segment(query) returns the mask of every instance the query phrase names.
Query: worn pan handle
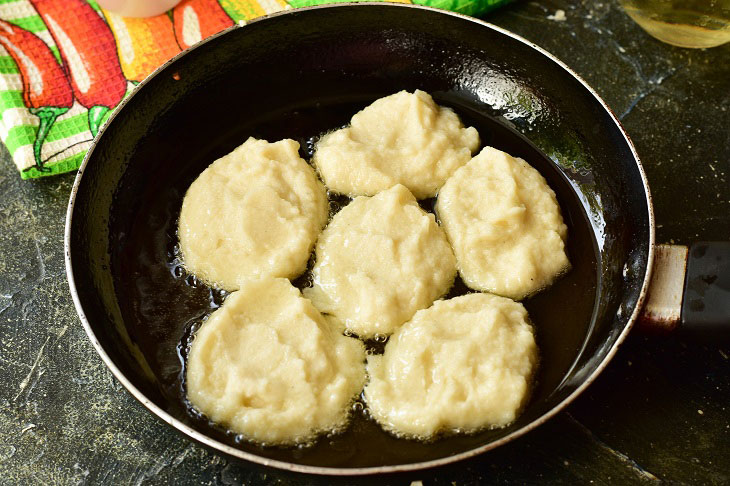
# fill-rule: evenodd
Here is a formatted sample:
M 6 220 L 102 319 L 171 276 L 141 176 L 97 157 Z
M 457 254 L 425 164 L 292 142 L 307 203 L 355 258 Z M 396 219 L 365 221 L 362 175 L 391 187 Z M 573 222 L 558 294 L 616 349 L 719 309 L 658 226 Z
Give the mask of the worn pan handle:
M 640 327 L 645 330 L 664 333 L 679 329 L 683 332 L 694 334 L 700 337 L 730 339 L 730 242 L 697 242 L 690 247 L 675 245 L 658 245 L 655 249 L 654 271 L 648 291 L 647 300 L 640 319 Z

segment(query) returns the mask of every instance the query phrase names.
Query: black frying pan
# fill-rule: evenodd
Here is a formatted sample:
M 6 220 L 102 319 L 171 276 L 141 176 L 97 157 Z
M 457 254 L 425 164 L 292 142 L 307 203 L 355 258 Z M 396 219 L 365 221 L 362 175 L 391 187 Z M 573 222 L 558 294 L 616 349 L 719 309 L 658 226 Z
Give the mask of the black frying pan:
M 404 471 L 448 463 L 484 452 L 528 431 L 558 412 L 596 377 L 629 331 L 643 300 L 652 261 L 654 231 L 650 198 L 644 173 L 632 145 L 605 103 L 567 67 L 529 42 L 479 20 L 420 7 L 360 3 L 298 10 L 265 18 L 220 34 L 171 61 L 146 80 L 114 115 L 87 156 L 72 193 L 67 222 L 67 267 L 72 294 L 83 324 L 100 355 L 121 383 L 152 412 L 187 436 L 230 456 L 288 470 L 338 475 Z M 345 124 L 354 113 L 380 96 L 418 88 L 432 93 L 437 102 L 454 108 L 466 123 L 477 127 L 485 143 L 526 159 L 545 176 L 556 193 L 569 228 L 568 250 L 574 269 L 549 289 L 524 302 L 537 328 L 542 360 L 534 393 L 522 416 L 509 427 L 425 443 L 395 438 L 357 412 L 350 427 L 341 435 L 321 439 L 310 448 L 264 448 L 242 442 L 189 411 L 185 406 L 182 366 L 188 336 L 205 315 L 220 304 L 223 296 L 184 274 L 174 256 L 176 220 L 185 189 L 206 166 L 252 136 L 268 139 L 294 138 L 301 143 L 303 156 L 309 157 L 315 135 Z M 458 282 L 452 294 L 466 291 Z

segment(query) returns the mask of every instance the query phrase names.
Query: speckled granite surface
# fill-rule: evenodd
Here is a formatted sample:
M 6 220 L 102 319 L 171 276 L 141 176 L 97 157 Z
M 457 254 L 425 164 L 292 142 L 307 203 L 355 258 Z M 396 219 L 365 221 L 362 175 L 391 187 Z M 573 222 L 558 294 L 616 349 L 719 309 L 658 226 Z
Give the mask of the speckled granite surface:
M 115 381 L 89 343 L 71 304 L 63 268 L 63 223 L 73 176 L 21 182 L 6 151 L 0 163 L 0 466 L 0 484 L 329 484 L 321 478 L 285 477 L 275 471 L 262 472 L 231 463 L 181 437 L 155 419 Z M 730 344 L 701 345 L 672 338 L 650 338 L 633 333 L 601 377 L 569 409 L 539 429 L 495 451 L 455 467 L 388 479 L 391 484 L 407 484 L 419 480 L 426 484 L 560 483 L 626 484 L 664 481 L 694 484 L 728 484 L 730 478 Z M 559 57 L 586 79 L 621 118 L 644 163 L 654 196 L 659 242 L 687 243 L 699 239 L 730 239 L 730 45 L 709 50 L 683 50 L 656 42 L 632 23 L 613 1 L 555 0 L 516 3 L 493 14 L 487 20 L 529 38 Z M 565 21 L 553 20 L 558 8 L 565 12 Z

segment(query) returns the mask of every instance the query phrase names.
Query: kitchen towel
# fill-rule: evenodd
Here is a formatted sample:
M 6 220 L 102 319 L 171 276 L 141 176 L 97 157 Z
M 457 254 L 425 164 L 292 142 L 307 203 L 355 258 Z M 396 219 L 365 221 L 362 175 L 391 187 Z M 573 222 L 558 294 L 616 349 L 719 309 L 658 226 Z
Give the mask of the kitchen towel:
M 224 29 L 260 16 L 291 8 L 339 2 L 344 0 L 184 0 L 166 14 L 148 18 L 124 18 L 100 8 L 94 0 L 0 0 L 0 135 L 24 180 L 76 170 L 101 127 L 121 100 L 131 92 L 138 83 L 160 65 L 179 52 Z M 394 0 L 400 3 L 414 3 L 479 16 L 509 0 Z

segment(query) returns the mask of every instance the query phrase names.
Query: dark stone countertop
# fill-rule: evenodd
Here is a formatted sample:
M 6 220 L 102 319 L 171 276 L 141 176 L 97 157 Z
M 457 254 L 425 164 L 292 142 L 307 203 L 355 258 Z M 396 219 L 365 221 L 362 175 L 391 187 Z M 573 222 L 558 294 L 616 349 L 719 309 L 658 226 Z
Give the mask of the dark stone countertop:
M 65 279 L 63 257 L 63 224 L 73 175 L 22 182 L 3 148 L 0 177 L 0 484 L 328 484 L 327 480 L 305 477 L 287 478 L 272 469 L 263 473 L 230 462 L 186 440 L 155 419 L 119 385 L 90 345 L 74 311 Z M 699 484 L 729 484 L 730 480 L 730 350 L 729 344 L 699 344 L 675 338 L 646 337 L 634 331 L 598 380 L 565 411 L 535 431 L 503 447 L 455 467 L 392 479 L 393 484 L 432 484 L 553 483 L 610 484 L 668 482 Z M 696 240 L 730 240 L 730 45 L 708 50 L 686 50 L 665 45 L 648 36 L 622 12 L 615 1 L 548 0 L 537 2 L 517 2 L 489 15 L 487 20 L 526 37 L 556 55 L 587 80 L 620 117 L 637 148 L 647 172 L 654 198 L 659 242 L 689 243 Z M 548 17 L 559 9 L 565 10 L 565 22 Z

